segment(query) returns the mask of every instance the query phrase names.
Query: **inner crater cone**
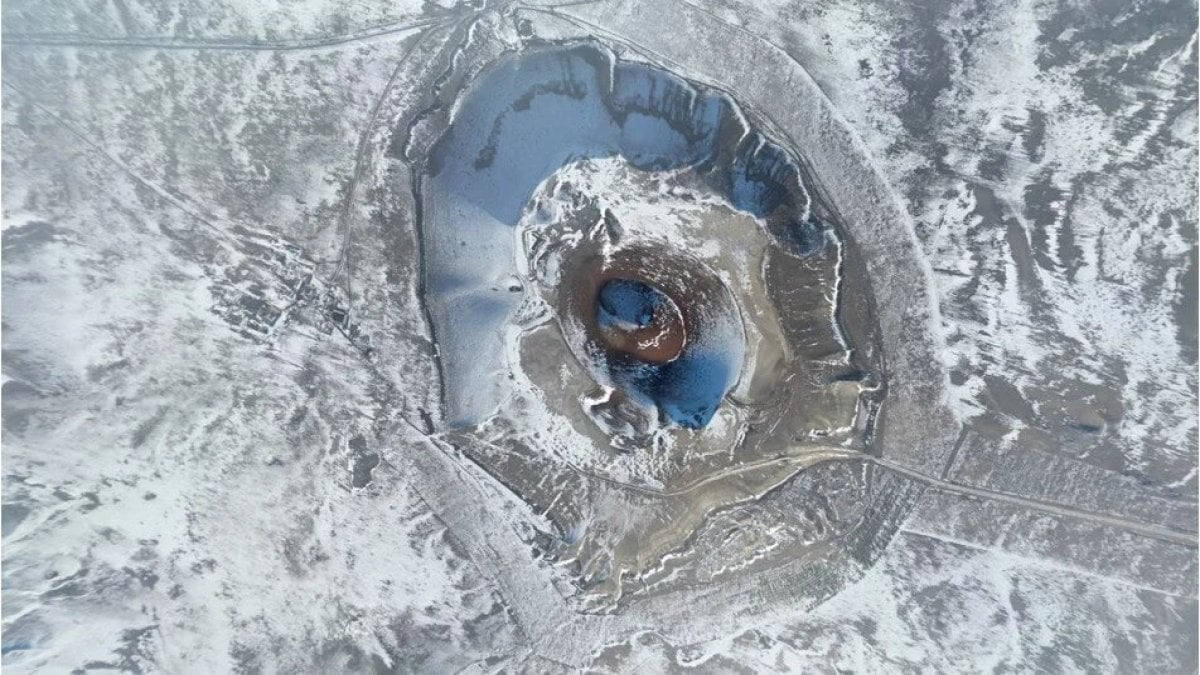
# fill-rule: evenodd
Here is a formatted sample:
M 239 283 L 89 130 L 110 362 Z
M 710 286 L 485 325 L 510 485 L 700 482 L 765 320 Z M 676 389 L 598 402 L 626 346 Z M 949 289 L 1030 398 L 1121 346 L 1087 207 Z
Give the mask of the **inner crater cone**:
M 717 411 L 723 399 L 738 378 L 745 349 L 745 336 L 735 300 L 714 272 L 686 252 L 656 243 L 640 243 L 602 253 L 593 246 L 576 247 L 560 263 L 566 274 L 560 281 L 560 316 L 566 324 L 581 327 L 585 339 L 576 354 L 582 363 L 595 370 L 598 380 L 655 405 L 668 421 L 690 429 L 702 429 Z
M 658 288 L 634 279 L 614 278 L 601 283 L 595 299 L 596 322 L 603 340 L 609 348 L 651 363 L 665 363 L 674 360 L 682 353 L 687 341 L 683 318 L 675 302 Z

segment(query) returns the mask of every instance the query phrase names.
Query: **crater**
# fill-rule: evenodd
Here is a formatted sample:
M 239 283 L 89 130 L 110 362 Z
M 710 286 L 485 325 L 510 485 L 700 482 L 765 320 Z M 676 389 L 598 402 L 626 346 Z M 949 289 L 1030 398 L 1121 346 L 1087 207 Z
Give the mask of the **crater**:
M 595 294 L 594 303 L 596 307 L 595 320 L 604 341 L 609 348 L 643 362 L 659 364 L 671 362 L 679 357 L 686 342 L 686 333 L 680 311 L 676 303 L 659 289 L 635 279 L 612 278 L 605 281 Z
M 680 558 L 710 515 L 761 497 L 812 464 L 868 453 L 875 416 L 885 390 L 869 299 L 853 297 L 870 287 L 850 264 L 854 247 L 797 155 L 770 138 L 732 97 L 649 64 L 624 61 L 597 44 L 532 47 L 502 54 L 465 83 L 445 127 L 429 147 L 419 183 L 424 300 L 437 344 L 442 386 L 444 432 L 464 453 L 526 501 L 552 525 L 536 537 L 541 553 L 564 563 L 572 582 L 585 597 L 627 598 L 635 577 L 646 594 L 671 586 L 663 561 Z M 838 528 L 823 526 L 753 563 L 762 566 L 839 535 Z M 857 479 L 837 489 L 867 499 L 868 481 Z

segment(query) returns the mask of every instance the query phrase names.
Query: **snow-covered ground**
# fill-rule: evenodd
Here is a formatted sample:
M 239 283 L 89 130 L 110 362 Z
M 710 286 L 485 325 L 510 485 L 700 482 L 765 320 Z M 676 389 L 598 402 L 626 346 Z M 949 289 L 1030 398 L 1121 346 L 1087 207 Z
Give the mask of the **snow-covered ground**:
M 761 670 L 1194 672 L 1197 666 L 1196 451 L 1196 4 L 1180 1 L 1137 4 L 786 1 L 523 3 L 485 7 L 416 2 L 284 3 L 11 0 L 3 5 L 3 667 L 22 673 L 115 668 L 132 672 L 551 671 L 582 667 L 624 672 Z M 871 176 L 823 185 L 865 248 L 895 239 L 904 274 L 874 292 L 887 316 L 915 316 L 935 363 L 923 374 L 911 360 L 896 367 L 928 380 L 939 409 L 923 420 L 900 381 L 884 440 L 930 428 L 930 447 L 884 454 L 872 466 L 904 508 L 888 537 L 861 545 L 879 557 L 823 577 L 789 577 L 808 568 L 780 563 L 642 602 L 615 616 L 578 615 L 556 570 L 529 552 L 544 517 L 481 470 L 442 433 L 435 345 L 418 298 L 420 274 L 407 153 L 438 127 L 429 82 L 458 87 L 454 67 L 490 58 L 497 34 L 515 45 L 527 29 L 549 37 L 586 35 L 744 98 L 785 136 L 821 137 L 786 110 L 826 110 L 831 141 L 809 146 L 818 176 Z M 830 471 L 724 519 L 767 539 L 780 535 L 771 516 L 839 498 L 822 491 L 846 475 Z M 393 135 L 400 118 L 412 122 L 413 139 Z M 791 105 L 799 94 L 822 97 L 820 106 Z M 838 591 L 822 603 L 797 588 Z M 829 527 L 818 513 L 804 527 Z

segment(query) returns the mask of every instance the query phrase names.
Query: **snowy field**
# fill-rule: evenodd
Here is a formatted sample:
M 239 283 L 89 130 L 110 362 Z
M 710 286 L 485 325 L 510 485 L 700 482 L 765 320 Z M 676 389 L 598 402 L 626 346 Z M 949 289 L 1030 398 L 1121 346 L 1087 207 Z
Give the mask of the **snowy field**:
M 710 0 L 552 2 L 8 0 L 2 10 L 3 667 L 14 672 L 159 672 L 1196 672 L 1197 665 L 1197 9 L 1193 2 Z M 469 91 L 492 63 L 562 43 L 612 51 L 611 73 L 643 66 L 736 102 L 742 125 L 794 155 L 823 196 L 822 257 L 806 287 L 771 271 L 779 238 L 769 217 L 674 166 L 647 179 L 611 162 L 564 156 L 513 199 L 509 232 L 454 257 L 455 222 L 483 223 L 453 197 L 469 188 L 437 175 L 439 140 L 472 114 Z M 614 425 L 655 402 L 614 400 L 625 380 L 593 378 L 579 338 L 552 321 L 556 295 L 538 294 L 522 248 L 545 213 L 585 213 L 599 203 L 631 238 L 684 248 L 729 294 L 716 303 L 746 328 L 725 330 L 742 374 L 719 383 L 728 400 L 698 430 Z M 493 323 L 467 330 L 426 291 L 472 289 L 510 293 Z M 807 317 L 823 317 L 829 354 L 809 359 L 783 311 L 790 293 L 811 293 Z M 594 119 L 588 142 L 642 148 L 653 114 L 622 129 Z M 590 234 L 562 226 L 558 243 L 573 246 Z M 463 420 L 446 411 L 453 395 L 471 402 Z

